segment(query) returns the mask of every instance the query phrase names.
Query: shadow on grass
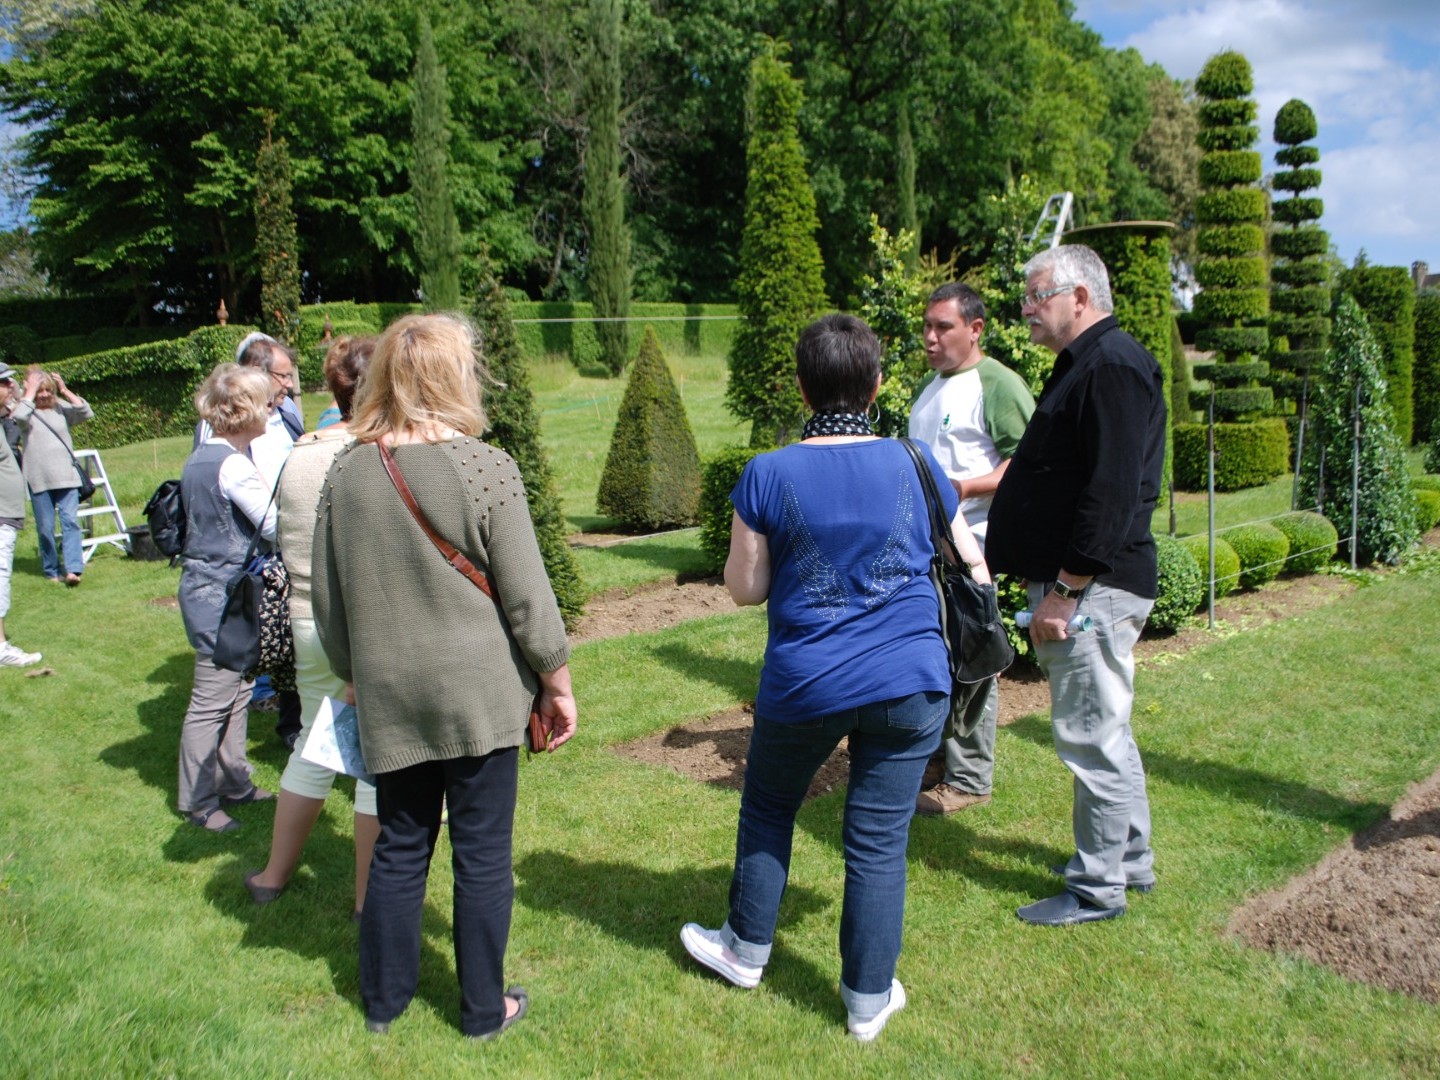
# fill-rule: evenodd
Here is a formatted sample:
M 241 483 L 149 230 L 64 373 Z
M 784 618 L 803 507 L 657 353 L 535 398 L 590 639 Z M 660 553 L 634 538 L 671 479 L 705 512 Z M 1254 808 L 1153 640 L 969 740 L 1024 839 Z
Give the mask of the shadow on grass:
M 759 678 L 761 663 L 759 659 L 742 659 L 730 657 L 718 657 L 686 644 L 665 640 L 656 643 L 651 650 L 654 656 L 686 678 L 700 677 L 739 700 L 752 700 Z
M 689 957 L 679 940 L 679 931 L 687 920 L 713 927 L 721 925 L 727 912 L 731 866 L 688 867 L 666 873 L 618 862 L 584 862 L 561 852 L 533 852 L 516 864 L 517 899 L 533 910 L 547 910 L 586 920 L 611 937 L 639 948 L 664 953 L 679 967 L 711 977 Z M 772 991 L 815 1013 L 843 1018 L 844 1014 L 833 977 L 786 946 L 783 929 L 828 906 L 830 902 L 812 889 L 791 884 L 781 904 L 776 943 L 766 970 L 765 985 Z
M 1251 802 L 1268 809 L 1297 817 L 1336 825 L 1354 831 L 1373 823 L 1387 812 L 1388 807 L 1372 801 L 1357 802 L 1296 781 L 1280 778 L 1251 769 L 1214 761 L 1200 760 L 1148 749 L 1142 745 L 1140 751 L 1147 777 L 1162 780 L 1175 786 L 1206 790 L 1217 796 Z M 1032 715 L 1008 726 L 1006 730 L 1039 746 L 1053 747 L 1049 718 Z

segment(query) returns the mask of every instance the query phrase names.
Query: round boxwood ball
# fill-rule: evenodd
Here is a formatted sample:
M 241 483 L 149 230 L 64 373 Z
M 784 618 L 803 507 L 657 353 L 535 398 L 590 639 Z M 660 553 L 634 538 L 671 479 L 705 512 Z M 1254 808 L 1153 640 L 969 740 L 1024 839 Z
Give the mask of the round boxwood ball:
M 1417 505 L 1419 525 L 1422 531 L 1428 531 L 1440 523 L 1440 491 L 1416 487 L 1414 493 Z
M 1229 594 L 1238 586 L 1240 571 L 1240 558 L 1224 537 L 1217 536 L 1215 543 L 1215 595 L 1217 599 Z M 1188 549 L 1201 569 L 1202 583 L 1208 573 L 1209 551 L 1206 535 L 1198 534 L 1178 541 Z
M 1270 524 L 1260 523 L 1233 527 L 1225 531 L 1225 538 L 1237 554 L 1241 567 L 1239 582 L 1242 587 L 1249 589 L 1257 588 L 1273 580 L 1284 566 L 1290 543 L 1285 534 Z
M 1149 626 L 1159 631 L 1172 632 L 1183 627 L 1199 606 L 1204 596 L 1204 575 L 1193 553 L 1177 540 L 1164 535 L 1155 537 L 1157 556 L 1158 582 L 1156 599 L 1149 616 Z
M 1338 547 L 1338 532 L 1332 523 L 1322 515 L 1313 511 L 1297 511 L 1282 515 L 1273 521 L 1273 525 L 1287 536 L 1290 542 L 1290 551 L 1286 558 L 1284 570 L 1293 573 L 1312 573 L 1323 569 L 1334 557 Z

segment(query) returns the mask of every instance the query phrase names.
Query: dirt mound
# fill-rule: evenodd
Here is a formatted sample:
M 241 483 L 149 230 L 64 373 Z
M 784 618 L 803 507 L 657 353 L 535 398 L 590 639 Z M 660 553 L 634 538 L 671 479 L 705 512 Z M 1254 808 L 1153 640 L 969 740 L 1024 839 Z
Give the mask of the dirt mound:
M 1439 773 L 1413 788 L 1392 810 L 1389 818 L 1357 836 L 1310 871 L 1277 891 L 1253 899 L 1236 911 L 1229 931 L 1256 947 L 1304 956 L 1350 979 L 1378 985 L 1440 1004 L 1440 829 L 1440 777 Z

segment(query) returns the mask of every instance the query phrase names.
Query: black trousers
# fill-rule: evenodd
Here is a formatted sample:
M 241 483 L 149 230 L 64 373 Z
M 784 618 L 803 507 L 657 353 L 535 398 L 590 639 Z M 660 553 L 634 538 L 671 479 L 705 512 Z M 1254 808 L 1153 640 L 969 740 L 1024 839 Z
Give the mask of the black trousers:
M 468 1036 L 497 1031 L 505 1017 L 503 966 L 513 906 L 512 839 L 518 770 L 518 749 L 508 747 L 485 756 L 424 763 L 376 777 L 380 835 L 374 850 L 360 930 L 360 988 L 367 1019 L 389 1022 L 405 1011 L 418 986 L 421 945 L 421 922 L 429 865 L 439 833 L 442 802 L 447 806 L 454 880 L 453 935 L 457 974 L 461 990 L 461 1027 Z
M 277 691 L 277 722 L 275 726 L 275 732 L 286 745 L 290 745 L 293 737 L 298 735 L 302 728 L 302 708 L 298 691 Z

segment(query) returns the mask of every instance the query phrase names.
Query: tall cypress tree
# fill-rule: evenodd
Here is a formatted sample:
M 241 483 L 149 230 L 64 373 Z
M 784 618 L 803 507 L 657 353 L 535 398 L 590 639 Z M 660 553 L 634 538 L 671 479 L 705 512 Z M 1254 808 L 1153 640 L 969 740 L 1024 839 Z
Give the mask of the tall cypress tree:
M 449 161 L 449 108 L 445 69 L 439 62 L 429 18 L 422 11 L 419 21 L 417 50 L 412 79 L 412 159 L 410 169 L 411 191 L 416 210 L 416 252 L 422 296 L 427 310 L 457 311 L 461 306 L 459 226 L 447 176 Z
M 816 238 L 818 217 L 796 124 L 803 92 L 785 64 L 768 52 L 752 61 L 747 102 L 749 131 L 745 217 L 736 294 L 743 321 L 735 333 L 729 357 L 730 377 L 725 397 L 733 413 L 752 422 L 751 446 L 768 447 L 785 444 L 801 430 L 802 402 L 795 384 L 793 348 L 801 331 L 826 304 L 822 261 Z
M 599 320 L 627 318 L 631 294 L 630 235 L 625 219 L 625 181 L 621 166 L 620 108 L 621 102 L 621 0 L 590 0 L 590 52 L 586 78 L 586 91 L 589 133 L 585 159 L 585 183 L 582 208 L 588 229 L 590 244 L 587 278 L 595 315 Z M 623 321 L 597 321 L 596 328 L 603 364 L 617 375 L 628 361 L 628 327 Z
M 904 264 L 907 272 L 913 274 L 918 270 L 921 242 L 916 203 L 916 153 L 911 124 L 909 97 L 900 99 L 897 109 L 896 158 L 897 164 L 897 202 L 898 232 L 910 234 L 911 239 L 904 252 Z
M 484 404 L 490 425 L 485 440 L 503 449 L 515 459 L 524 482 L 531 515 L 544 564 L 566 625 L 572 628 L 584 611 L 585 592 L 577 563 L 567 541 L 566 521 L 541 436 L 527 369 L 517 343 L 506 295 L 486 256 L 482 261 L 481 278 L 472 315 L 481 331 L 484 355 L 491 375 L 498 385 L 488 386 Z
M 257 154 L 255 207 L 256 246 L 261 278 L 261 326 L 274 337 L 289 342 L 298 330 L 301 294 L 297 226 L 292 200 L 292 172 L 287 143 L 284 139 L 275 140 L 267 126 L 266 137 Z

